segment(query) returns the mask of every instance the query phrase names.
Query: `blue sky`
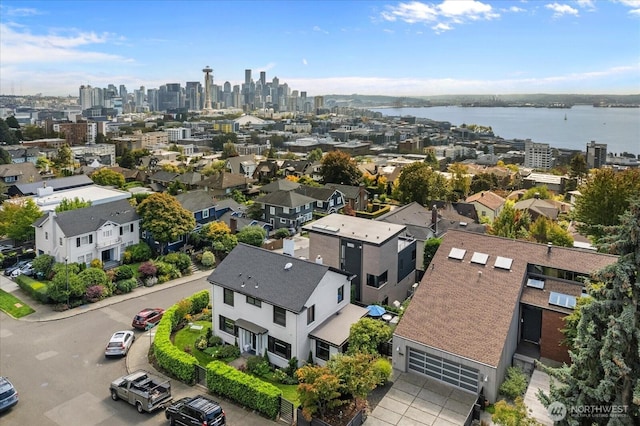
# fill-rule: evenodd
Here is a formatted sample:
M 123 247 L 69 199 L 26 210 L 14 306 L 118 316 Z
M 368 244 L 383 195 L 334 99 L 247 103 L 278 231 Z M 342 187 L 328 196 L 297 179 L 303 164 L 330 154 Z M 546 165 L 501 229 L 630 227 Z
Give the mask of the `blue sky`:
M 264 70 L 269 81 L 275 76 L 293 90 L 307 91 L 308 96 L 334 94 L 373 94 L 399 96 L 424 96 L 448 94 L 586 93 L 599 94 L 640 94 L 640 0 L 597 1 L 593 0 L 467 1 L 463 0 L 431 1 L 140 1 L 0 1 L 0 94 L 77 95 L 80 84 L 102 87 L 125 84 L 130 92 L 142 86 L 156 88 L 163 84 L 203 80 L 202 68 L 208 65 L 214 70 L 214 83 L 242 84 L 245 69 L 252 69 L 255 81 Z

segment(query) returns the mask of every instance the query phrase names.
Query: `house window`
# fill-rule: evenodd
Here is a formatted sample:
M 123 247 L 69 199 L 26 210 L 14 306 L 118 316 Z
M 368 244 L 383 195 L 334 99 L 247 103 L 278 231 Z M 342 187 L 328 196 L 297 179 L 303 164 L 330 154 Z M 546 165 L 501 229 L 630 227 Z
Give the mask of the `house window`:
M 286 359 L 291 359 L 291 345 L 288 343 L 279 340 L 269 335 L 268 340 L 268 351 L 276 355 Z
M 207 209 L 202 211 L 202 218 L 208 218 L 209 216 L 209 210 Z
M 311 208 L 311 203 L 307 203 L 306 205 L 305 203 L 305 209 L 308 210 Z
M 295 212 L 298 213 L 300 212 L 300 208 L 298 205 L 295 209 Z
M 388 272 L 386 271 L 380 275 L 376 276 L 371 274 L 367 274 L 367 280 L 366 284 L 369 286 L 373 287 L 378 288 L 384 285 L 388 280 Z
M 232 320 L 221 315 L 219 317 L 219 329 L 224 332 L 233 335 L 237 335 L 236 331 L 235 322 Z
M 283 207 L 283 214 L 289 214 L 289 208 L 287 207 Z
M 80 264 L 84 263 L 84 256 L 78 256 L 77 261 L 78 264 Z
M 134 232 L 134 224 L 132 224 L 134 223 L 130 224 L 130 232 Z
M 76 239 L 76 247 L 80 247 L 81 245 L 81 240 L 78 236 Z
M 270 207 L 270 213 L 271 215 L 275 215 L 276 214 L 275 207 Z
M 259 307 L 261 307 L 261 300 L 250 296 L 246 296 L 246 303 L 252 305 Z
M 334 201 L 335 200 L 331 199 L 329 201 L 329 206 L 332 207 L 334 206 Z
M 330 351 L 330 347 L 328 343 L 317 340 L 316 341 L 316 357 L 323 360 L 329 360 Z
M 92 254 L 87 254 L 86 257 L 86 262 L 87 264 L 91 263 L 91 262 L 93 258 Z
M 307 309 L 307 324 L 310 324 L 314 322 L 315 320 L 315 305 L 313 305 Z
M 344 285 L 343 285 L 339 287 L 337 291 L 337 302 L 339 303 L 343 301 L 344 299 Z
M 45 232 L 45 240 L 48 240 L 48 232 Z
M 234 294 L 233 290 L 224 288 L 224 294 L 223 299 L 225 304 L 232 306 L 234 306 Z
M 320 208 L 322 207 L 322 203 L 321 201 L 317 201 L 316 204 L 316 206 Z
M 274 306 L 273 315 L 273 322 L 276 324 L 287 327 L 286 326 L 286 311 L 285 309 L 280 307 Z
M 63 244 L 63 239 L 61 238 L 59 238 L 59 245 L 62 246 Z
M 112 234 L 112 230 L 110 229 L 108 230 L 104 230 L 103 232 L 103 236 L 106 237 L 110 237 Z
M 122 236 L 124 232 L 124 228 L 125 227 L 121 226 L 119 228 L 119 235 L 121 235 Z

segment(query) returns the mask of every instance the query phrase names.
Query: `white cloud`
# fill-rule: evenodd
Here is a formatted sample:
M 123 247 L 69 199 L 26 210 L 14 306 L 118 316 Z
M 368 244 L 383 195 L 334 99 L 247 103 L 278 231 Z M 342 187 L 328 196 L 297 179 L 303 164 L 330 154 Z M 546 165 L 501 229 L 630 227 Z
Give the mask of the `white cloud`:
M 632 15 L 640 16 L 640 0 L 614 0 L 614 1 L 630 8 L 632 9 L 628 12 L 628 13 Z
M 302 61 L 303 65 L 306 65 L 304 66 L 308 65 L 306 58 L 303 58 Z
M 119 40 L 110 33 L 97 34 L 93 32 L 84 32 L 72 31 L 67 35 L 54 34 L 36 35 L 26 31 L 21 31 L 20 27 L 14 25 L 0 24 L 0 47 L 3 63 L 33 63 L 76 62 L 81 63 L 107 61 L 126 62 L 133 62 L 133 60 L 117 55 L 80 49 L 87 46 L 103 44 L 113 40 Z
M 393 34 L 396 32 L 390 29 L 383 29 L 384 32 L 389 34 Z
M 42 15 L 42 12 L 34 8 L 15 8 L 3 5 L 1 5 L 0 10 L 3 15 L 13 17 L 21 17 L 38 15 Z
M 566 4 L 553 3 L 547 4 L 544 7 L 554 12 L 553 17 L 557 18 L 561 17 L 565 15 L 569 15 L 578 16 L 579 14 L 578 10 Z
M 313 29 L 313 31 L 318 32 L 324 33 L 325 34 L 329 34 L 329 32 L 323 29 L 318 26 L 314 26 Z
M 431 26 L 436 32 L 440 32 L 453 29 L 453 24 L 458 25 L 473 21 L 497 19 L 500 15 L 490 5 L 474 0 L 445 0 L 437 5 L 431 5 L 417 1 L 402 3 L 396 6 L 387 6 L 385 11 L 381 13 L 382 19 L 391 22 L 402 21 L 411 24 L 421 23 L 426 24 L 436 24 Z
M 256 67 L 257 70 L 266 72 L 271 70 L 275 68 L 276 67 L 276 63 L 272 62 L 269 63 L 263 66 Z
M 594 0 L 576 0 L 577 5 L 581 8 L 584 9 L 591 10 L 595 10 L 595 4 Z

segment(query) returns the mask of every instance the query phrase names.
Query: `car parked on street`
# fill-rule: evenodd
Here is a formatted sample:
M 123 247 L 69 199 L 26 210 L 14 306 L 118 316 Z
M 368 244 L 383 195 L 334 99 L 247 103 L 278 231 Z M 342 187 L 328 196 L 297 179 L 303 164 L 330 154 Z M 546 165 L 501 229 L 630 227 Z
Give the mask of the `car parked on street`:
M 0 377 L 0 412 L 2 412 L 9 409 L 18 403 L 18 393 L 13 385 L 8 378 L 4 377 Z
M 219 403 L 204 395 L 199 395 L 194 397 L 186 397 L 176 401 L 165 409 L 165 416 L 169 421 L 171 426 L 180 425 L 220 426 L 226 424 L 226 415 Z
M 145 308 L 137 314 L 134 318 L 132 322 L 132 327 L 142 330 L 147 330 L 155 326 L 162 318 L 164 313 L 164 309 L 160 308 Z
M 11 266 L 7 267 L 4 271 L 4 275 L 7 276 L 11 276 L 12 273 L 17 269 L 24 267 L 27 263 L 31 262 L 27 259 L 24 260 L 21 260 Z
M 129 350 L 135 339 L 135 336 L 133 332 L 129 330 L 124 330 L 115 332 L 110 339 L 105 349 L 105 357 L 120 356 L 122 357 L 126 356 Z

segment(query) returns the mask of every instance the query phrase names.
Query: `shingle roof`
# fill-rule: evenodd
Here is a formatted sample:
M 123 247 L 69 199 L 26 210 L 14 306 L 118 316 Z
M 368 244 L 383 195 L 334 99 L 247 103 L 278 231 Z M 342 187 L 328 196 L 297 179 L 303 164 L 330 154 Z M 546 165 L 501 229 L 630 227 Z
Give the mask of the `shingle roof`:
M 514 208 L 518 210 L 528 210 L 537 213 L 537 215 L 541 215 L 547 217 L 548 219 L 555 220 L 557 219 L 559 211 L 557 207 L 550 203 L 545 200 L 541 199 L 532 198 L 530 199 L 522 200 L 515 203 Z
M 225 172 L 221 172 L 213 175 L 206 179 L 200 181 L 195 184 L 198 186 L 200 186 L 218 189 L 224 189 L 236 187 L 243 186 L 255 181 L 254 179 L 245 177 L 244 175 L 236 173 Z
M 256 202 L 268 205 L 287 207 L 289 208 L 302 206 L 306 204 L 315 203 L 316 200 L 310 197 L 297 193 L 294 191 L 284 191 L 280 190 L 260 197 L 255 200 Z
M 511 322 L 519 305 L 520 296 L 527 272 L 528 263 L 583 273 L 590 273 L 616 261 L 617 257 L 583 250 L 554 246 L 549 254 L 547 245 L 453 230 L 446 234 L 436 254 L 395 331 L 398 336 L 495 367 L 500 360 Z M 497 256 L 507 257 L 513 259 L 510 271 L 493 267 Z M 470 262 L 474 252 L 488 254 L 489 258 L 485 265 Z M 467 250 L 462 261 L 447 257 L 453 247 Z
M 505 203 L 505 199 L 496 194 L 491 191 L 482 191 L 482 192 L 469 196 L 465 201 L 468 203 L 478 202 L 480 204 L 494 210 L 498 208 Z
M 176 195 L 175 197 L 182 206 L 184 208 L 192 212 L 195 212 L 210 208 L 216 205 L 216 201 L 211 193 L 205 190 L 193 190 L 195 191 L 190 191 Z
M 312 198 L 318 201 L 328 201 L 331 197 L 337 190 L 335 189 L 323 187 L 313 187 L 305 185 L 301 185 L 299 188 L 295 189 L 295 192 Z
M 170 172 L 161 170 L 155 173 L 149 177 L 150 180 L 155 181 L 162 183 L 168 183 L 174 181 L 179 175 L 179 173 Z
M 295 188 L 301 187 L 299 183 L 291 181 L 287 179 L 279 179 L 261 187 L 260 186 L 260 191 L 266 193 L 271 193 L 277 191 L 283 190 L 287 191 L 297 189 Z
M 37 189 L 46 185 L 48 187 L 52 187 L 54 191 L 90 185 L 94 184 L 92 180 L 86 175 L 82 174 L 83 175 L 77 175 L 66 177 L 52 179 L 41 182 L 28 183 L 15 185 L 22 195 L 33 195 L 37 193 Z
M 260 248 L 240 243 L 224 259 L 207 279 L 210 283 L 231 289 L 236 292 L 251 296 L 295 313 L 299 313 L 304 309 L 304 305 L 323 278 L 330 270 L 344 275 L 348 274 L 314 262 L 299 259 Z M 291 268 L 285 269 L 286 264 L 291 264 Z
M 336 189 L 343 193 L 347 199 L 355 199 L 359 196 L 361 187 L 359 186 L 347 185 L 331 183 L 327 183 L 324 187 Z M 364 190 L 367 192 L 369 191 Z
M 63 232 L 66 237 L 84 234 L 95 231 L 101 227 L 105 222 L 113 222 L 117 224 L 125 224 L 139 219 L 136 209 L 130 204 L 128 200 L 119 200 L 113 202 L 67 211 L 57 213 L 56 222 Z M 38 227 L 49 216 L 45 215 L 33 224 Z

